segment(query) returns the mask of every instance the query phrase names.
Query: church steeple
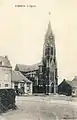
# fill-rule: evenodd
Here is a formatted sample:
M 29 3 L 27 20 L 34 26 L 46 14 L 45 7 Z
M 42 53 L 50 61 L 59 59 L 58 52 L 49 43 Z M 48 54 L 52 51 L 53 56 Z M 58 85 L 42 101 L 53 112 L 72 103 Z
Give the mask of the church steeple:
M 51 22 L 49 20 L 47 31 L 45 36 L 45 40 L 48 40 L 49 38 L 53 38 L 53 33 L 51 27 Z
M 57 70 L 56 55 L 55 40 L 51 27 L 51 24 L 49 20 L 47 31 L 45 36 L 45 40 L 43 48 L 43 63 L 45 70 L 44 69 L 45 75 L 46 76 L 48 77 L 44 79 L 46 79 L 46 83 L 49 87 L 48 90 L 49 88 L 49 93 L 54 92 L 55 93 L 57 89 L 56 89 L 58 81 L 57 78 Z
M 47 56 L 51 56 L 49 57 L 51 58 L 55 56 L 55 41 L 53 33 L 51 27 L 51 22 L 49 20 L 47 31 L 45 36 L 45 40 L 43 50 L 43 57 L 46 58 Z

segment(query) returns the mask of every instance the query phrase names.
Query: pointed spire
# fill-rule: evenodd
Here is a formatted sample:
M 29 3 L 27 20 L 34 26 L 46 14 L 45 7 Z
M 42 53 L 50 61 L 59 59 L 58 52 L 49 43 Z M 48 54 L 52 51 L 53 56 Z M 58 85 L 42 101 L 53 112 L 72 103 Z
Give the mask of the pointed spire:
M 51 22 L 49 21 L 48 27 L 45 37 L 45 39 L 50 38 L 48 37 L 53 37 L 53 35 L 51 27 Z

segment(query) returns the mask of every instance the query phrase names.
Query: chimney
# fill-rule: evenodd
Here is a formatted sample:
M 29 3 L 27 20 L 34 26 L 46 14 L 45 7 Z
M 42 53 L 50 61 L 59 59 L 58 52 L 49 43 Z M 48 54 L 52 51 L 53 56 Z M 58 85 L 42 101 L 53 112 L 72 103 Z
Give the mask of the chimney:
M 8 59 L 8 56 L 5 56 L 6 59 Z

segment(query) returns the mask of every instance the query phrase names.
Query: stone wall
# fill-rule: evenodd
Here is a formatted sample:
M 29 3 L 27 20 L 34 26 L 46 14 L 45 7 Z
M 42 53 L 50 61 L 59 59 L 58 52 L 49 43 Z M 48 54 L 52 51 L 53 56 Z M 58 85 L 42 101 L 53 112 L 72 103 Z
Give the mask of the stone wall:
M 15 107 L 15 91 L 12 89 L 0 89 L 0 113 L 8 111 L 10 109 L 15 109 L 16 105 Z

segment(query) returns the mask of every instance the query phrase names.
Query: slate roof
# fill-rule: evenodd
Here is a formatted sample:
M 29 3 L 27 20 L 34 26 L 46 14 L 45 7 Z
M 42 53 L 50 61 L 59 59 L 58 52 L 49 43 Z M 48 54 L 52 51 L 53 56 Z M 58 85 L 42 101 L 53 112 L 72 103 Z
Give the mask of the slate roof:
M 22 71 L 23 72 L 27 72 L 37 70 L 39 69 L 39 66 L 41 63 L 42 62 L 32 65 L 26 65 L 20 64 L 16 64 L 15 70 Z
M 12 82 L 24 82 L 25 81 L 26 83 L 30 83 L 32 82 L 21 73 L 22 72 L 16 71 L 12 71 Z
M 72 81 L 68 80 L 65 80 L 67 84 L 68 83 L 71 87 L 72 85 Z
M 75 80 L 69 81 L 66 80 L 66 81 L 69 85 L 73 87 L 77 87 L 77 80 L 73 79 Z
M 11 67 L 10 61 L 9 61 L 7 56 L 0 56 L 0 62 L 0 66 L 7 67 Z M 2 61 L 3 63 L 2 65 L 1 63 Z
M 68 84 L 72 87 L 77 87 L 77 80 L 71 80 L 73 81 L 67 80 L 63 80 L 59 85 L 63 83 L 64 82 L 66 82 Z

